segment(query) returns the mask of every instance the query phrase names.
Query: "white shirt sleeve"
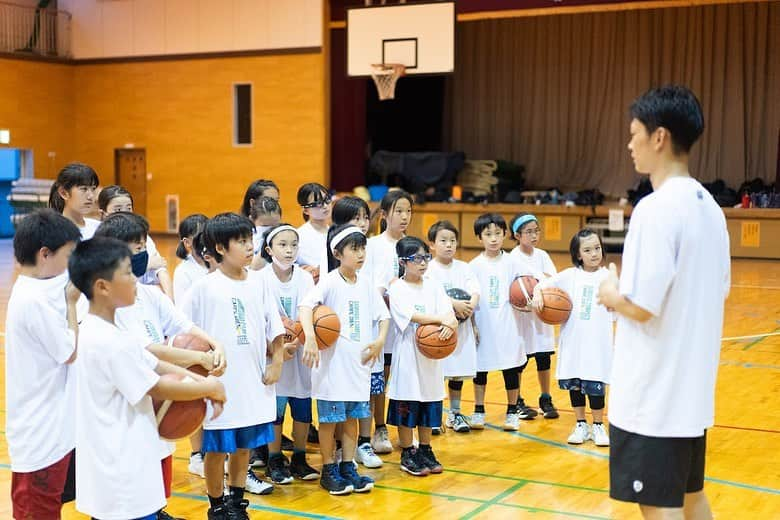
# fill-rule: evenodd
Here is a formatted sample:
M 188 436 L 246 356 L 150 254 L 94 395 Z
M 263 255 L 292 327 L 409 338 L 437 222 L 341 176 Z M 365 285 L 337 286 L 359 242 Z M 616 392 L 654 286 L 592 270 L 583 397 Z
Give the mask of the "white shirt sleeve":
M 320 283 L 310 289 L 299 303 L 299 307 L 306 307 L 312 309 L 323 302 L 324 298 L 324 291 L 329 284 L 329 277 L 324 279 L 320 279 Z
M 194 323 L 185 315 L 183 311 L 175 307 L 174 303 L 163 293 L 161 291 L 154 293 L 163 334 L 168 337 L 187 332 L 192 329 Z
M 549 254 L 545 251 L 541 251 L 543 259 L 543 273 L 551 275 L 557 274 L 557 270 Z
M 464 288 L 468 293 L 472 295 L 476 294 L 480 295 L 480 287 L 479 282 L 470 266 L 467 264 L 463 266 L 465 279 Z
M 395 323 L 402 333 L 404 332 L 411 322 L 411 318 L 415 314 L 414 301 L 402 293 L 406 292 L 402 287 L 401 282 L 393 285 L 389 290 L 390 300 L 390 313 Z
M 137 405 L 150 389 L 157 384 L 159 377 L 150 366 L 150 361 L 144 355 L 152 356 L 145 349 L 137 348 L 131 345 L 123 345 L 115 354 L 107 358 L 107 362 L 111 380 L 116 386 L 118 390 L 132 406 Z
M 263 308 L 265 309 L 266 335 L 266 339 L 269 344 L 279 336 L 285 334 L 285 329 L 275 301 L 275 297 L 269 285 L 263 283 Z
M 76 346 L 76 338 L 74 332 L 67 327 L 67 323 L 56 310 L 44 302 L 36 302 L 27 315 L 29 331 L 37 344 L 42 346 L 45 352 L 59 364 L 64 364 L 74 353 Z

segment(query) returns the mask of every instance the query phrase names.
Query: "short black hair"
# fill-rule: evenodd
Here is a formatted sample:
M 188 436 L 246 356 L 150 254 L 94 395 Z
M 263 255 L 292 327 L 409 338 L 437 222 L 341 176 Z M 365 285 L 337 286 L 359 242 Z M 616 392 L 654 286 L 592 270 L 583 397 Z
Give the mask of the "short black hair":
M 317 183 L 305 183 L 298 189 L 297 196 L 297 201 L 300 206 L 303 206 L 309 203 L 309 197 L 313 195 L 313 200 L 310 202 L 318 203 L 327 200 L 330 196 L 329 190 L 321 184 Z M 304 220 L 308 222 L 309 216 L 304 213 L 303 216 Z
M 266 262 L 271 263 L 272 259 L 271 255 L 266 251 L 266 247 L 272 247 L 272 243 L 267 240 L 269 233 L 275 229 L 284 226 L 290 226 L 286 223 L 280 223 L 280 224 L 273 226 L 267 230 L 266 230 L 262 239 L 262 247 L 260 248 L 260 252 L 261 256 Z M 293 231 L 297 234 L 295 235 L 298 236 L 297 231 Z
M 602 263 L 605 263 L 606 259 L 606 253 L 603 246 L 602 237 L 594 230 L 590 228 L 583 228 L 574 235 L 571 240 L 569 250 L 571 256 L 572 264 L 576 267 L 581 267 L 583 263 L 579 256 L 580 243 L 582 239 L 592 235 L 597 235 L 602 251 Z
M 13 240 L 14 256 L 18 263 L 24 266 L 35 266 L 38 251 L 45 247 L 54 253 L 69 242 L 79 243 L 81 236 L 80 231 L 74 223 L 59 213 L 51 209 L 41 209 L 28 214 L 17 224 Z
M 368 205 L 365 200 L 355 196 L 347 196 L 336 201 L 332 209 L 331 217 L 333 224 L 337 225 L 349 223 L 353 219 L 359 216 L 361 209 L 365 212 L 366 216 L 370 218 L 370 210 Z
M 124 197 L 128 197 L 132 205 L 133 201 L 132 195 L 125 187 L 118 185 L 110 185 L 102 188 L 98 197 L 98 206 L 100 210 L 106 211 L 108 205 L 113 198 Z
M 91 301 L 94 295 L 93 291 L 94 283 L 99 279 L 111 280 L 123 259 L 131 257 L 131 252 L 127 244 L 114 238 L 97 236 L 78 244 L 69 260 L 68 269 L 71 282 Z
M 282 212 L 281 207 L 276 199 L 270 197 L 262 196 L 256 199 L 255 204 L 251 207 L 249 218 L 254 219 L 261 215 L 264 215 L 277 213 L 281 216 Z
M 187 259 L 187 251 L 183 241 L 186 238 L 193 238 L 197 233 L 203 229 L 208 218 L 206 215 L 198 213 L 187 216 L 180 222 L 178 230 L 179 242 L 176 251 L 176 256 L 181 259 Z
M 393 211 L 398 201 L 405 198 L 413 208 L 414 203 L 412 195 L 403 190 L 397 189 L 388 191 L 383 197 L 380 202 L 380 208 L 384 214 L 384 216 L 380 222 L 380 232 L 384 232 L 386 230 L 387 226 L 386 216 Z
M 259 179 L 252 182 L 247 189 L 244 196 L 241 209 L 241 214 L 250 218 L 250 214 L 252 206 L 251 201 L 263 196 L 266 190 L 270 188 L 276 189 L 278 193 L 279 189 L 273 180 Z
M 98 187 L 99 183 L 99 179 L 97 174 L 94 169 L 87 165 L 82 163 L 74 162 L 67 165 L 60 171 L 57 178 L 51 187 L 49 199 L 49 207 L 61 213 L 64 211 L 65 201 L 60 195 L 58 189 L 62 188 L 67 191 L 76 186 Z
M 330 247 L 330 242 L 337 234 L 346 229 L 354 225 L 346 223 L 345 224 L 333 225 L 328 230 L 326 242 L 328 265 L 328 272 L 340 266 L 340 261 L 336 259 Z M 361 231 L 356 231 L 348 235 L 337 244 L 335 249 L 340 253 L 342 253 L 347 246 L 355 248 L 366 247 L 367 243 L 367 238 Z
M 481 237 L 481 233 L 492 224 L 494 224 L 505 232 L 507 229 L 507 225 L 503 216 L 497 213 L 487 213 L 479 216 L 474 222 L 474 231 L 477 238 Z
M 145 241 L 148 235 L 149 227 L 145 218 L 137 214 L 126 212 L 117 212 L 106 217 L 100 224 L 95 232 L 94 236 L 107 237 L 118 239 L 126 243 Z
M 424 241 L 417 237 L 411 236 L 405 236 L 396 243 L 396 253 L 399 260 L 399 269 L 398 276 L 402 277 L 405 271 L 405 261 L 403 259 L 415 255 L 422 248 L 426 253 L 430 253 L 430 250 L 428 246 Z
M 204 245 L 207 253 L 214 257 L 217 262 L 222 262 L 222 255 L 217 252 L 216 248 L 218 244 L 227 250 L 229 243 L 231 239 L 251 238 L 254 230 L 254 225 L 248 217 L 230 212 L 217 214 L 206 222 L 203 233 Z
M 439 231 L 445 230 L 450 231 L 454 233 L 457 239 L 459 239 L 459 232 L 455 226 L 451 222 L 447 220 L 442 220 L 434 223 L 429 229 L 427 235 L 429 242 L 434 243 L 437 235 Z
M 704 119 L 700 102 L 688 87 L 677 85 L 668 85 L 649 90 L 634 101 L 630 107 L 630 116 L 642 123 L 650 134 L 660 127 L 667 129 L 671 135 L 674 154 L 688 153 L 704 130 Z

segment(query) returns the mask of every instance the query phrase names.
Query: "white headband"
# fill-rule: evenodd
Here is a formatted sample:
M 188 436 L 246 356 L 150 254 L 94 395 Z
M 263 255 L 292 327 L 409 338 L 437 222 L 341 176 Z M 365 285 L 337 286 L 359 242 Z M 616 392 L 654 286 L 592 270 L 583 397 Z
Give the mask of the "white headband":
M 296 237 L 298 234 L 296 228 L 289 225 L 282 225 L 271 230 L 266 234 L 265 240 L 265 244 L 270 245 L 272 238 L 278 234 L 284 231 L 292 231 L 296 233 Z
M 362 236 L 363 232 L 356 226 L 351 226 L 339 232 L 339 233 L 334 236 L 330 242 L 330 246 L 331 252 L 335 253 L 336 247 L 343 240 L 349 235 L 356 233 L 360 233 Z

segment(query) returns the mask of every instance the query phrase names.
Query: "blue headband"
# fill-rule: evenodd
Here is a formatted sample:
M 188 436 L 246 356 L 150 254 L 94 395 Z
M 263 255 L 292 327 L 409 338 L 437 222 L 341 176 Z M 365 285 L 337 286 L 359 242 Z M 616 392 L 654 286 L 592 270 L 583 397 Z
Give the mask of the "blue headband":
M 532 214 L 528 214 L 520 217 L 515 221 L 512 227 L 513 233 L 517 233 L 520 228 L 524 225 L 532 221 L 536 221 L 538 224 L 538 219 Z

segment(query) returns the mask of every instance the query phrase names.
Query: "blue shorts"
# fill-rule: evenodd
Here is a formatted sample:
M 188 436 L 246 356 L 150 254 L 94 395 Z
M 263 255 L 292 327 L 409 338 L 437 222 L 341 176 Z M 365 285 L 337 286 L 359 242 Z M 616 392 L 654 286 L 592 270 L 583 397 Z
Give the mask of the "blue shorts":
M 233 453 L 239 449 L 252 449 L 269 443 L 274 440 L 274 434 L 273 423 L 264 423 L 262 424 L 238 428 L 218 430 L 203 430 L 203 438 L 201 451 L 205 453 L 211 452 L 222 453 Z
M 284 418 L 287 405 L 289 402 L 292 417 L 294 421 L 305 423 L 312 423 L 312 398 L 301 398 L 278 396 L 276 398 L 277 407 L 275 425 L 282 425 Z
M 318 419 L 319 423 L 336 423 L 345 422 L 347 418 L 362 419 L 369 418 L 371 415 L 369 401 L 354 402 L 356 401 L 331 401 L 318 399 L 317 403 Z
M 573 378 L 569 379 L 558 380 L 560 390 L 561 389 L 566 390 L 580 390 L 583 394 L 593 396 L 604 396 L 605 394 L 606 384 L 598 381 L 582 380 L 578 378 Z
M 409 401 L 401 401 L 389 399 L 387 423 L 396 426 L 401 426 L 410 428 L 421 427 L 425 427 L 434 428 L 441 427 L 441 421 L 443 410 L 443 405 L 442 401 L 429 402 Z
M 157 518 L 157 512 L 154 513 L 147 516 L 135 519 L 136 520 L 156 520 Z M 91 520 L 99 520 L 95 518 L 93 516 Z
M 383 372 L 371 373 L 370 395 L 381 395 L 385 393 L 385 381 Z

